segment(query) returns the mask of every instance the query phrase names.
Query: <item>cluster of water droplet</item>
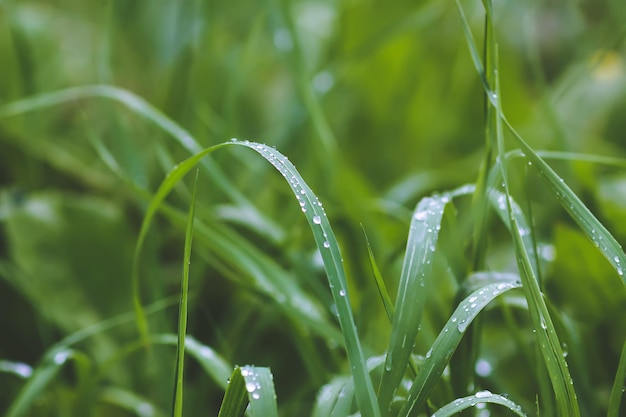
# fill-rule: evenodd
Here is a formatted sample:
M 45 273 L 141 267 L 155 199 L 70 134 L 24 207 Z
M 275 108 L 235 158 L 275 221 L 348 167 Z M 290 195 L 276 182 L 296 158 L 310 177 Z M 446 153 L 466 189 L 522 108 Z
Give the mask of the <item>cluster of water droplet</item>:
M 245 387 L 247 392 L 251 393 L 251 399 L 259 399 L 260 395 L 259 391 L 261 390 L 261 386 L 258 380 L 258 376 L 257 372 L 255 372 L 253 368 L 249 366 L 241 367 L 240 371 L 246 382 Z

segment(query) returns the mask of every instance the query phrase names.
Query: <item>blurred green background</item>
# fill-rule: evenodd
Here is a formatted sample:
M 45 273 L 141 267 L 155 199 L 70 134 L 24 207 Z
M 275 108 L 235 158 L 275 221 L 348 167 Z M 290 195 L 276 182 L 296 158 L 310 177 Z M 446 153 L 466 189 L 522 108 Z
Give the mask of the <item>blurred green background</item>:
M 342 246 L 358 326 L 368 354 L 383 353 L 389 329 L 373 280 L 362 225 L 390 289 L 396 288 L 412 209 L 422 196 L 475 182 L 485 148 L 482 87 L 473 66 L 454 3 L 440 0 L 379 2 L 366 0 L 182 1 L 20 1 L 0 0 L 0 107 L 28 96 L 86 85 L 107 83 L 139 95 L 189 132 L 204 148 L 234 138 L 262 141 L 287 155 L 322 201 Z M 165 132 L 125 106 L 104 98 L 82 98 L 0 120 L 0 359 L 35 366 L 49 347 L 73 332 L 132 309 L 130 273 L 134 245 L 149 196 L 173 165 L 190 155 Z M 321 385 L 346 370 L 346 360 L 333 335 L 338 334 L 323 270 L 307 225 L 281 178 L 261 157 L 240 149 L 227 149 L 213 154 L 225 184 L 201 170 L 197 214 L 210 231 L 193 246 L 189 333 L 233 363 L 272 367 L 282 415 L 307 415 Z M 620 0 L 545 0 L 532 2 L 494 1 L 504 113 L 534 148 L 623 158 L 626 153 L 626 10 Z M 623 285 L 534 174 L 520 163 L 516 175 L 520 199 L 531 204 L 535 230 L 546 255 L 545 286 L 550 301 L 563 320 L 573 373 L 586 416 L 603 415 L 626 330 L 626 300 Z M 60 374 L 35 403 L 29 415 L 134 415 L 100 398 L 102 387 L 117 387 L 140 396 L 160 410 L 170 409 L 175 353 L 171 347 L 156 347 L 147 355 L 133 347 L 138 335 L 132 323 L 96 335 L 77 347 L 93 361 L 89 384 L 70 368 Z M 578 161 L 551 163 L 620 242 L 626 242 L 626 171 L 621 168 Z M 163 215 L 151 229 L 141 267 L 143 298 L 148 303 L 178 295 L 185 225 Z M 512 377 L 529 369 L 501 329 L 501 313 L 487 314 L 481 354 L 494 365 L 482 385 L 509 394 L 532 411 L 537 391 L 533 377 Z M 453 308 L 457 287 L 451 273 L 467 266 L 453 254 L 462 254 L 469 240 L 469 201 L 458 206 L 457 226 L 449 231 L 450 247 L 436 265 L 441 277 L 434 290 L 417 352 L 424 354 Z M 223 390 L 191 361 L 186 375 L 185 406 L 190 415 L 216 415 Z M 490 268 L 516 271 L 512 247 L 503 227 L 494 220 L 488 248 Z M 259 282 L 277 271 L 290 283 L 287 295 L 319 322 L 302 321 Z M 10 405 L 25 381 L 12 373 L 0 373 L 0 413 Z M 176 297 L 168 307 L 150 317 L 153 332 L 176 332 Z M 463 1 L 463 5 L 480 45 L 485 16 L 480 1 Z M 168 202 L 177 214 L 189 207 L 189 190 L 182 185 Z M 529 327 L 528 317 L 519 317 L 520 326 Z

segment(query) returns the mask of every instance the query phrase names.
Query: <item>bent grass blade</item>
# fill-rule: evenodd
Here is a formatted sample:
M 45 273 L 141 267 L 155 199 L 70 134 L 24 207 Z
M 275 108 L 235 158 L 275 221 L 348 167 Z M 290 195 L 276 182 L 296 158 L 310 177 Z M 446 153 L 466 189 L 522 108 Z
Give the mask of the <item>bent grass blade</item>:
M 471 407 L 474 407 L 480 404 L 490 403 L 502 405 L 521 417 L 526 417 L 520 406 L 507 398 L 497 394 L 493 394 L 488 391 L 479 391 L 474 395 L 457 399 L 436 411 L 431 417 L 449 417 Z
M 403 416 L 417 416 L 440 377 L 462 338 L 466 329 L 483 308 L 499 295 L 507 291 L 521 286 L 520 282 L 504 282 L 488 284 L 473 292 L 461 302 L 442 330 L 426 355 L 421 368 L 410 389 L 403 407 L 398 415 Z
M 332 296 L 337 308 L 338 318 L 344 338 L 348 358 L 354 380 L 357 402 L 363 416 L 370 417 L 380 417 L 380 411 L 371 380 L 368 374 L 347 291 L 347 286 L 341 253 L 336 239 L 321 203 L 288 159 L 273 148 L 254 142 L 233 140 L 206 149 L 189 158 L 178 165 L 168 174 L 153 197 L 149 205 L 141 227 L 135 251 L 133 267 L 133 285 L 135 305 L 142 335 L 147 342 L 147 322 L 143 313 L 139 291 L 138 259 L 151 221 L 162 202 L 177 183 L 208 154 L 225 146 L 233 145 L 244 146 L 256 151 L 275 167 L 284 177 L 293 191 L 312 230 L 315 241 L 322 256 Z

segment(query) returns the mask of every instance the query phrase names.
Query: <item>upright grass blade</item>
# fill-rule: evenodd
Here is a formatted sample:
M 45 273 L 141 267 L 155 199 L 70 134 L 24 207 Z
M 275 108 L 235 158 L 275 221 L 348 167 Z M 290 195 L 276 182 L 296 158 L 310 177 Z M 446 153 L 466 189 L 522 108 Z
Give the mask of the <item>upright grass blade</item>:
M 407 246 L 401 274 L 392 325 L 391 335 L 384 369 L 379 388 L 379 401 L 384 410 L 388 409 L 394 394 L 404 375 L 411 355 L 420 324 L 427 296 L 426 286 L 431 278 L 432 265 L 442 218 L 445 206 L 450 200 L 449 195 L 423 198 L 417 206 L 412 217 Z
M 251 417 L 278 417 L 275 393 L 272 374 L 268 368 L 249 366 L 244 366 L 235 368 L 230 379 L 218 416 L 219 417 L 242 417 L 249 405 L 249 412 Z
M 471 407 L 476 407 L 478 404 L 491 403 L 502 405 L 521 417 L 526 417 L 520 406 L 507 398 L 490 392 L 485 390 L 477 392 L 475 395 L 457 399 L 436 411 L 431 417 L 449 417 Z
M 183 397 L 183 381 L 184 371 L 185 341 L 187 325 L 189 273 L 190 262 L 195 213 L 195 206 L 198 177 L 198 170 L 196 174 L 191 200 L 185 238 L 183 262 L 183 274 L 181 284 L 178 333 L 177 352 L 175 388 L 173 410 L 172 416 L 176 417 L 182 417 Z
M 520 287 L 519 282 L 501 282 L 488 284 L 473 292 L 459 305 L 442 330 L 426 355 L 421 368 L 412 384 L 407 397 L 400 411 L 399 416 L 417 416 L 428 398 L 461 340 L 467 328 L 483 308 L 499 295 L 509 290 Z
M 538 271 L 534 270 L 537 264 L 530 259 L 534 254 L 534 245 L 529 246 L 525 237 L 531 231 L 521 224 L 518 219 L 523 218 L 520 210 L 513 210 L 514 202 L 510 195 L 507 171 L 502 125 L 501 97 L 498 76 L 496 71 L 496 94 L 491 102 L 497 115 L 496 124 L 499 160 L 502 161 L 500 168 L 503 181 L 506 200 L 506 205 L 509 216 L 510 227 L 515 247 L 516 257 L 531 318 L 536 330 L 537 340 L 544 360 L 557 402 L 558 411 L 560 416 L 575 417 L 581 416 L 576 394 L 562 347 L 557 335 L 539 285 Z M 497 58 L 495 64 L 497 69 Z
M 366 241 L 370 262 L 378 290 L 387 316 L 390 322 L 392 321 L 394 313 L 394 307 L 386 287 L 384 280 L 376 262 L 370 243 L 364 228 L 363 229 L 364 234 Z
M 203 157 L 220 148 L 231 145 L 245 146 L 256 151 L 272 164 L 284 177 L 293 191 L 312 230 L 315 241 L 321 253 L 330 287 L 335 304 L 346 347 L 347 354 L 355 384 L 356 398 L 362 415 L 368 417 L 380 417 L 380 411 L 371 381 L 368 374 L 347 291 L 347 286 L 343 262 L 338 244 L 321 203 L 288 159 L 273 148 L 254 142 L 233 140 L 229 142 L 213 146 L 202 151 L 179 164 L 171 171 L 162 183 L 149 204 L 140 232 L 135 252 L 135 264 L 133 278 L 137 311 L 142 316 L 141 302 L 138 293 L 138 258 L 151 221 L 162 202 L 178 181 L 196 165 Z M 147 336 L 146 317 L 142 318 L 144 336 Z
M 624 395 L 624 389 L 626 382 L 626 341 L 623 345 L 618 367 L 613 385 L 610 393 L 607 417 L 618 417 L 620 415 L 620 410 L 621 400 Z

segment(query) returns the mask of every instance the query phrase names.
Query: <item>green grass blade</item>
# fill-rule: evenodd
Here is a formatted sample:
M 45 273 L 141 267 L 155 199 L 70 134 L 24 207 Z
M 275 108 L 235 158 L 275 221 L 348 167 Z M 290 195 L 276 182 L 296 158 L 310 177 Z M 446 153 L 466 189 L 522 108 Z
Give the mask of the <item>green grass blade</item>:
M 607 417 L 618 417 L 620 414 L 620 410 L 621 400 L 624 394 L 624 389 L 626 382 L 626 341 L 623 345 L 618 367 L 613 385 L 610 393 Z
M 440 333 L 427 354 L 421 368 L 410 389 L 406 400 L 398 416 L 417 416 L 440 377 L 462 338 L 467 328 L 481 310 L 495 298 L 506 291 L 520 287 L 519 282 L 501 282 L 486 285 L 472 293 L 461 302 Z
M 54 355 L 45 358 L 28 379 L 7 411 L 4 417 L 19 417 L 25 415 L 29 409 L 39 397 L 41 393 L 55 377 L 66 363 L 71 359 L 77 358 L 78 352 L 71 349 L 60 349 L 55 351 Z
M 423 198 L 420 202 L 413 213 L 395 306 L 395 313 L 393 317 L 392 330 L 385 364 L 379 390 L 379 400 L 381 405 L 385 410 L 390 406 L 395 390 L 399 385 L 406 371 L 416 338 L 427 296 L 427 284 L 431 277 L 432 263 L 434 256 L 442 218 L 445 206 L 450 199 L 448 195 Z
M 365 238 L 369 256 L 370 263 L 374 276 L 379 294 L 383 303 L 384 308 L 387 316 L 390 322 L 392 321 L 394 313 L 394 308 L 393 303 L 390 297 L 385 284 L 384 280 L 376 262 L 370 243 L 364 228 L 363 227 L 363 231 Z
M 25 379 L 30 377 L 32 375 L 33 371 L 32 367 L 25 363 L 6 360 L 0 360 L 0 373 L 8 373 Z
M 138 417 L 165 417 L 166 414 L 160 410 L 152 403 L 138 395 L 130 391 L 119 388 L 111 387 L 105 387 L 101 389 L 99 396 L 99 400 L 103 402 L 108 403 L 132 413 Z
M 246 382 L 241 372 L 241 368 L 236 367 L 231 376 L 217 417 L 242 417 L 249 403 L 248 394 L 246 390 Z
M 186 336 L 185 349 L 190 356 L 197 360 L 205 372 L 216 384 L 224 389 L 227 389 L 227 381 L 231 374 L 232 365 L 230 364 L 214 350 L 208 346 L 201 343 L 191 336 Z M 160 334 L 158 335 L 152 335 L 150 339 L 150 343 L 178 346 L 178 335 L 172 334 Z
M 182 417 L 183 397 L 184 358 L 185 356 L 185 339 L 187 326 L 188 304 L 189 272 L 195 213 L 195 206 L 198 176 L 198 170 L 196 174 L 191 200 L 185 237 L 183 264 L 183 274 L 181 284 L 181 288 L 177 348 L 176 377 L 173 410 L 173 416 L 178 417 Z
M 523 152 L 541 176 L 548 184 L 553 191 L 557 199 L 572 218 L 581 228 L 585 234 L 601 252 L 614 268 L 626 286 L 626 279 L 625 271 L 626 265 L 626 256 L 621 246 L 613 236 L 585 205 L 580 199 L 563 180 L 522 138 L 506 119 L 502 116 L 503 121 L 512 133 Z
M 251 417 L 278 417 L 275 393 L 272 374 L 268 368 L 249 366 L 242 367 L 236 367 L 231 377 L 219 412 L 218 417 L 239 417 L 243 416 L 247 406 L 249 405 L 249 412 Z
M 436 411 L 431 417 L 449 417 L 471 407 L 475 407 L 479 404 L 490 403 L 498 404 L 507 408 L 520 417 L 526 417 L 520 406 L 507 398 L 500 395 L 494 394 L 488 391 L 478 391 L 475 395 L 457 399 Z
M 272 164 L 286 179 L 301 207 L 313 232 L 314 239 L 321 253 L 327 274 L 332 296 L 337 307 L 338 316 L 344 339 L 347 353 L 355 383 L 355 390 L 360 410 L 364 416 L 379 416 L 380 412 L 372 384 L 368 374 L 347 291 L 347 286 L 341 253 L 336 239 L 321 203 L 288 159 L 273 148 L 254 142 L 233 140 L 229 142 L 210 147 L 180 163 L 168 175 L 162 183 L 152 199 L 146 212 L 140 231 L 135 251 L 133 273 L 133 283 L 135 306 L 138 316 L 139 330 L 147 341 L 147 322 L 143 313 L 139 291 L 138 261 L 142 246 L 153 217 L 164 199 L 172 189 L 203 157 L 224 146 L 233 145 L 245 146 L 256 151 Z

